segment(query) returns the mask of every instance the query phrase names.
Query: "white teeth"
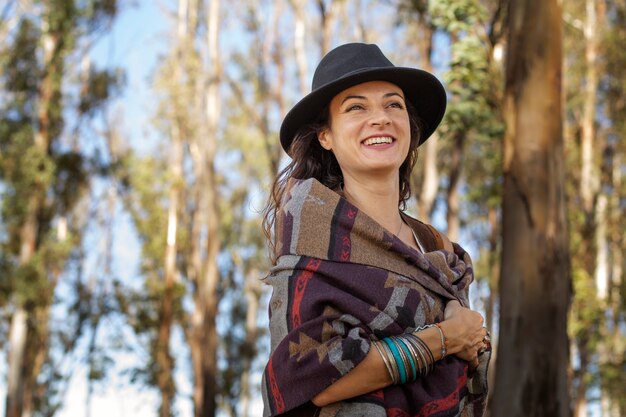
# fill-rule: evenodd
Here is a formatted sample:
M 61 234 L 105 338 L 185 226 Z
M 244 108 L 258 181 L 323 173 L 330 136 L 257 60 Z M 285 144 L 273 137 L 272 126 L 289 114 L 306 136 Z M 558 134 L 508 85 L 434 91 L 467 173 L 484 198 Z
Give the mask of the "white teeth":
M 369 138 L 364 141 L 364 145 L 368 146 L 376 144 L 388 144 L 392 143 L 392 138 L 387 136 L 383 137 L 377 137 Z

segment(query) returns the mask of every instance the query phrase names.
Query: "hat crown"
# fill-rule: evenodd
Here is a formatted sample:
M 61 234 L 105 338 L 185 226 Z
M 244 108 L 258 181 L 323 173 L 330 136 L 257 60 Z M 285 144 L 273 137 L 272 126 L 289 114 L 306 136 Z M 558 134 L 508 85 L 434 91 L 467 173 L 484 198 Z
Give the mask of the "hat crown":
M 345 77 L 349 76 L 374 68 L 391 68 L 395 67 L 384 55 L 377 45 L 360 43 L 350 43 L 338 47 L 328 53 L 320 62 L 314 74 L 312 82 L 312 92 L 328 84 Z

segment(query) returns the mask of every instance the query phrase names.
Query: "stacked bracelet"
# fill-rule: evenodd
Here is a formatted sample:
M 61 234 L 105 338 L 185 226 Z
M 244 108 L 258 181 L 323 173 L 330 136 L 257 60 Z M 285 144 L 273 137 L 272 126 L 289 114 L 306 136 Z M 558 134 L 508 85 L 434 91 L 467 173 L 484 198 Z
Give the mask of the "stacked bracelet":
M 373 341 L 372 343 L 379 353 L 388 372 L 393 384 L 401 384 L 414 381 L 420 376 L 426 376 L 433 369 L 434 363 L 434 358 L 430 349 L 426 343 L 415 334 L 408 333 L 400 336 L 393 336 L 384 338 L 379 341 Z

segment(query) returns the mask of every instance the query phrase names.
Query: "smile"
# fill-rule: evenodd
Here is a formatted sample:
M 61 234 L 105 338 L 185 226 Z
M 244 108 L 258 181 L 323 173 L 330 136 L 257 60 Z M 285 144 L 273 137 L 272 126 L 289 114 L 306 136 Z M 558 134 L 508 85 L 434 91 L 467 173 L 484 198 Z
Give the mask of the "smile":
M 363 145 L 368 146 L 372 146 L 384 144 L 391 144 L 394 140 L 392 137 L 388 136 L 382 136 L 378 137 L 372 137 L 365 139 L 362 143 Z

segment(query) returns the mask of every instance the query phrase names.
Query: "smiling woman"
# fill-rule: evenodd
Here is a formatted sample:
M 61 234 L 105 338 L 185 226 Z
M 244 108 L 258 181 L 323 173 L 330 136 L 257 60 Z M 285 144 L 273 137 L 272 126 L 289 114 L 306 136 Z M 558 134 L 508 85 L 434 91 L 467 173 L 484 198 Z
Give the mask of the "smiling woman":
M 320 132 L 318 139 L 323 148 L 333 153 L 342 170 L 345 188 L 352 188 L 348 183 L 365 180 L 374 175 L 377 182 L 381 181 L 383 176 L 390 176 L 385 182 L 396 183 L 395 190 L 399 182 L 398 173 L 400 167 L 408 155 L 410 142 L 410 125 L 402 90 L 396 85 L 383 81 L 371 81 L 351 87 L 335 96 L 330 102 L 330 122 L 328 127 Z
M 266 416 L 346 416 L 361 415 L 480 416 L 484 411 L 487 393 L 486 370 L 490 355 L 489 339 L 480 314 L 468 308 L 468 288 L 473 278 L 470 258 L 466 252 L 432 227 L 401 212 L 410 196 L 409 178 L 416 159 L 418 146 L 432 134 L 443 117 L 446 105 L 445 89 L 433 75 L 418 69 L 394 67 L 376 45 L 348 44 L 336 48 L 323 58 L 314 75 L 312 92 L 295 105 L 281 125 L 281 144 L 293 160 L 276 179 L 263 221 L 272 251 L 273 268 L 264 281 L 273 287 L 270 309 L 271 354 L 264 375 L 263 392 Z

